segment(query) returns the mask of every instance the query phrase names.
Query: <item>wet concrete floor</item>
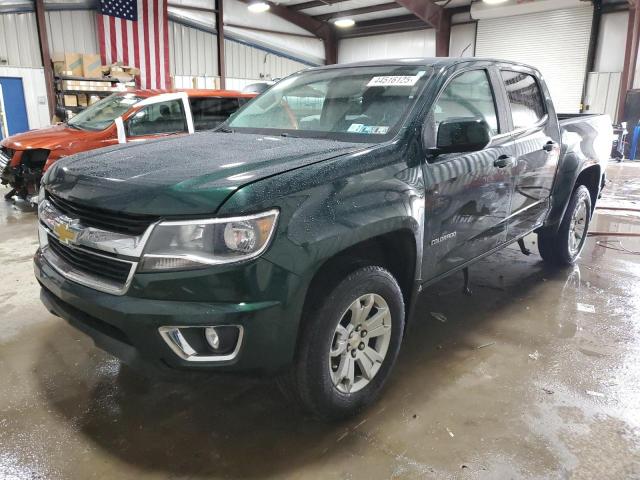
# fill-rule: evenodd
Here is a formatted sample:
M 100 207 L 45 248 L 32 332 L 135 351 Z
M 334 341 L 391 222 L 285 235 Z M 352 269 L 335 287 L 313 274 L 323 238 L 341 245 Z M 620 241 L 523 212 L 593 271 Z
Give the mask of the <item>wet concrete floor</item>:
M 94 346 L 90 340 L 41 307 L 30 261 L 37 246 L 34 213 L 23 203 L 0 203 L 0 479 L 311 478 L 315 479 L 444 478 L 552 478 L 615 479 L 640 478 L 640 238 L 591 237 L 577 267 L 558 271 L 544 267 L 537 253 L 528 257 L 511 247 L 479 263 L 471 270 L 474 295 L 461 294 L 462 276 L 458 274 L 426 290 L 408 332 L 397 366 L 381 400 L 357 418 L 338 424 L 321 424 L 296 411 L 270 383 L 236 378 L 225 379 L 202 377 L 171 381 L 140 377 Z M 640 165 L 613 163 L 603 207 L 640 209 Z M 640 232 L 640 212 L 599 209 L 592 231 Z M 536 251 L 535 235 L 526 241 Z

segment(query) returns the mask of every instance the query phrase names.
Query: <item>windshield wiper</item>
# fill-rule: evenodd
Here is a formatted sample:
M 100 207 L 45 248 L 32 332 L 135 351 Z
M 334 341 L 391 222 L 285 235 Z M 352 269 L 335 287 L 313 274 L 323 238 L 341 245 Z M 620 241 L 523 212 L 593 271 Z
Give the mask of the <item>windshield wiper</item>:
M 219 127 L 214 131 L 217 131 L 225 133 L 235 133 L 234 130 L 227 127 Z

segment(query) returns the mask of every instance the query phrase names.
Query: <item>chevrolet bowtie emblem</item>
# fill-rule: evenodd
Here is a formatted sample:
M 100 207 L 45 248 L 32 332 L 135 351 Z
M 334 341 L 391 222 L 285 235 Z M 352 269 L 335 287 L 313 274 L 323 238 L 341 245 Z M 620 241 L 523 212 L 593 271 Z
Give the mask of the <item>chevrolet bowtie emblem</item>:
M 75 243 L 76 239 L 77 239 L 78 233 L 71 228 L 67 225 L 63 223 L 60 223 L 54 226 L 54 232 L 61 243 L 68 244 Z

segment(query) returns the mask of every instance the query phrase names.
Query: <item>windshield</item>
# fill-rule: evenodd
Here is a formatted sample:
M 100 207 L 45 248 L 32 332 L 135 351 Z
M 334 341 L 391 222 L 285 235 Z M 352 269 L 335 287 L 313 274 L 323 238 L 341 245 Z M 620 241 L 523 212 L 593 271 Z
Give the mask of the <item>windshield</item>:
M 369 142 L 388 139 L 397 132 L 415 101 L 431 72 L 427 66 L 387 65 L 379 66 L 303 71 L 283 80 L 254 100 L 230 118 L 227 127 L 235 131 L 333 139 L 337 140 Z
M 114 94 L 99 101 L 84 110 L 68 121 L 68 125 L 79 129 L 100 131 L 111 125 L 116 118 L 122 115 L 126 112 L 134 105 L 142 99 L 132 94 Z

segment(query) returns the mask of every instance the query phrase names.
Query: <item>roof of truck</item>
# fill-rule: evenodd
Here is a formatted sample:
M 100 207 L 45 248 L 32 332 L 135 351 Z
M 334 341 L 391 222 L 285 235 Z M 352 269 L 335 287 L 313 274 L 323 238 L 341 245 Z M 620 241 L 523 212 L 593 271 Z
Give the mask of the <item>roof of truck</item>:
M 395 65 L 426 66 L 431 66 L 435 67 L 442 66 L 449 66 L 462 63 L 477 62 L 486 62 L 519 65 L 524 67 L 533 68 L 532 66 L 513 61 L 491 58 L 463 57 L 410 57 L 408 58 L 400 58 L 373 60 L 358 62 L 337 64 L 326 66 L 314 67 L 314 69 L 360 67 Z

